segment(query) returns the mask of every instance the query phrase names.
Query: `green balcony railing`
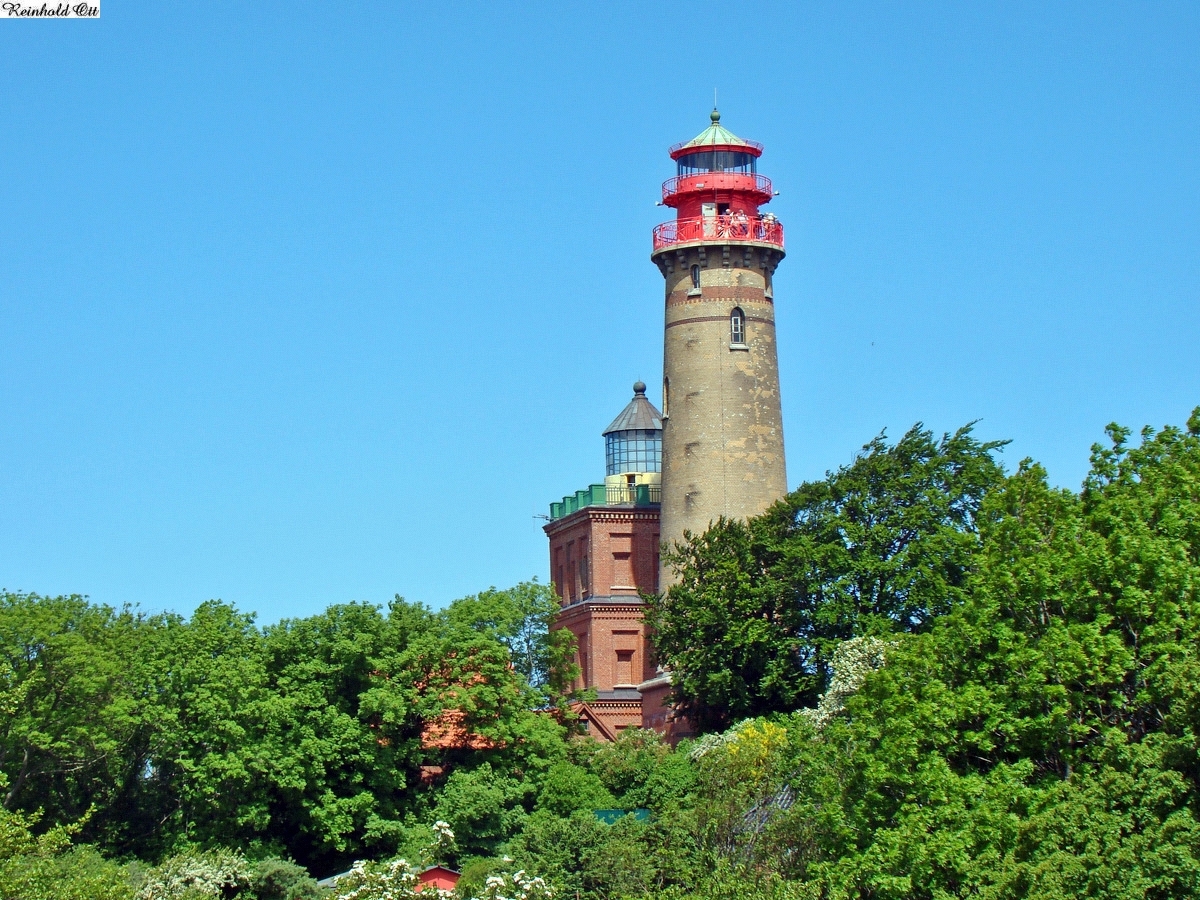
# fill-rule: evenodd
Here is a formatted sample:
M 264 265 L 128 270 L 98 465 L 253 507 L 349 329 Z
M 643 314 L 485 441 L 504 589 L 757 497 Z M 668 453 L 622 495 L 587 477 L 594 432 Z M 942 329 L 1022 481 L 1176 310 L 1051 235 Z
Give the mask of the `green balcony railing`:
M 586 488 L 564 497 L 562 501 L 550 503 L 550 519 L 555 520 L 592 506 L 624 506 L 647 507 L 658 506 L 661 502 L 661 489 L 659 485 L 639 484 L 632 485 L 624 484 L 618 485 L 592 484 Z

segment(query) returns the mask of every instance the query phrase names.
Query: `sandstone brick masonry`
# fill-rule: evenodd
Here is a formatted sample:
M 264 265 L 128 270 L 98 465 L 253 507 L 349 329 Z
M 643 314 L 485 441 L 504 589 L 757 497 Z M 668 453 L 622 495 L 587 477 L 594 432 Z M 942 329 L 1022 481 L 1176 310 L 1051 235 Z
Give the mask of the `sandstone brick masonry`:
M 776 246 L 715 242 L 663 249 L 652 256 L 666 280 L 663 407 L 662 540 L 666 545 L 682 539 L 685 531 L 700 534 L 718 517 L 743 518 L 759 514 L 787 492 L 773 301 L 772 276 L 784 252 Z M 744 314 L 744 341 L 734 344 L 730 319 L 736 308 Z M 669 572 L 661 570 L 660 585 L 669 586 Z M 698 267 L 699 287 L 693 285 L 693 267 Z

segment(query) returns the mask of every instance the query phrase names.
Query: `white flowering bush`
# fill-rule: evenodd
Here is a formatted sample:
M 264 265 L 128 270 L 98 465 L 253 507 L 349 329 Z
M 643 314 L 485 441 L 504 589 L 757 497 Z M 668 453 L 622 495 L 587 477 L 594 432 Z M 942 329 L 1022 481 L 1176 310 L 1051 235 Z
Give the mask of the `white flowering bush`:
M 454 848 L 455 835 L 447 822 L 439 820 L 432 824 L 434 843 L 421 853 L 423 858 L 417 867 L 402 858 L 385 863 L 356 862 L 350 871 L 336 880 L 334 900 L 414 900 L 419 895 L 421 900 L 451 900 L 453 893 L 418 883 L 420 872 L 428 862 L 442 858 Z
M 222 898 L 234 896 L 239 892 L 250 887 L 252 876 L 252 865 L 243 857 L 234 851 L 222 849 L 202 852 L 189 851 L 172 857 L 148 872 L 136 895 L 136 900 L 199 900 L 203 898 Z
M 455 849 L 455 835 L 448 823 L 442 820 L 434 821 L 432 828 L 435 838 L 434 845 L 429 848 L 429 854 L 434 861 L 442 860 Z
M 335 888 L 335 900 L 413 900 L 417 893 L 418 873 L 405 859 L 397 859 L 387 863 L 356 862 L 349 872 L 338 879 Z
M 492 875 L 487 878 L 482 896 L 472 900 L 551 900 L 555 894 L 541 877 L 527 877 L 526 871 L 522 870 L 510 875 Z
M 835 648 L 831 661 L 832 675 L 829 687 L 822 696 L 816 708 L 803 710 L 802 714 L 819 730 L 823 729 L 831 720 L 844 710 L 847 699 L 861 687 L 867 676 L 884 665 L 886 652 L 894 644 L 875 637 L 863 636 L 844 641 Z

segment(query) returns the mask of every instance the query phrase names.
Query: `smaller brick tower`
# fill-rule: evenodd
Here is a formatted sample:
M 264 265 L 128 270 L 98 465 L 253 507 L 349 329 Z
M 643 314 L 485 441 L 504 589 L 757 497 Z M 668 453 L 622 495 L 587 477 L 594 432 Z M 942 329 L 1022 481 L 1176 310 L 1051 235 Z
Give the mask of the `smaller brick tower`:
M 594 738 L 612 741 L 623 728 L 642 726 L 642 700 L 637 685 L 655 676 L 643 623 L 643 605 L 639 594 L 657 592 L 659 561 L 659 523 L 662 419 L 645 395 L 646 385 L 637 381 L 632 400 L 605 431 L 606 479 L 550 504 L 550 520 L 544 529 L 550 540 L 551 580 L 562 605 L 553 627 L 569 629 L 576 636 L 582 688 L 595 689 L 598 698 L 579 710 Z

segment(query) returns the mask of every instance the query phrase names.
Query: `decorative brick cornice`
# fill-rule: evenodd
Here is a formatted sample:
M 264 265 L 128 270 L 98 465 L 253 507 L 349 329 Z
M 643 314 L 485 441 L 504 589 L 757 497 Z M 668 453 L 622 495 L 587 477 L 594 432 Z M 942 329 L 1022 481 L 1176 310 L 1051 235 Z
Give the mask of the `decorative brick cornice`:
M 594 618 L 600 616 L 616 619 L 640 617 L 644 607 L 643 601 L 632 596 L 629 603 L 613 603 L 608 599 L 597 601 L 587 600 L 561 607 L 556 615 L 556 619 L 578 618 L 589 616 Z
M 642 701 L 640 698 L 635 700 L 606 700 L 600 699 L 589 701 L 589 706 L 598 712 L 602 710 L 636 710 L 642 708 Z
M 552 536 L 590 519 L 608 522 L 658 522 L 660 518 L 660 509 L 655 507 L 624 507 L 588 506 L 546 524 L 542 528 L 546 534 Z

